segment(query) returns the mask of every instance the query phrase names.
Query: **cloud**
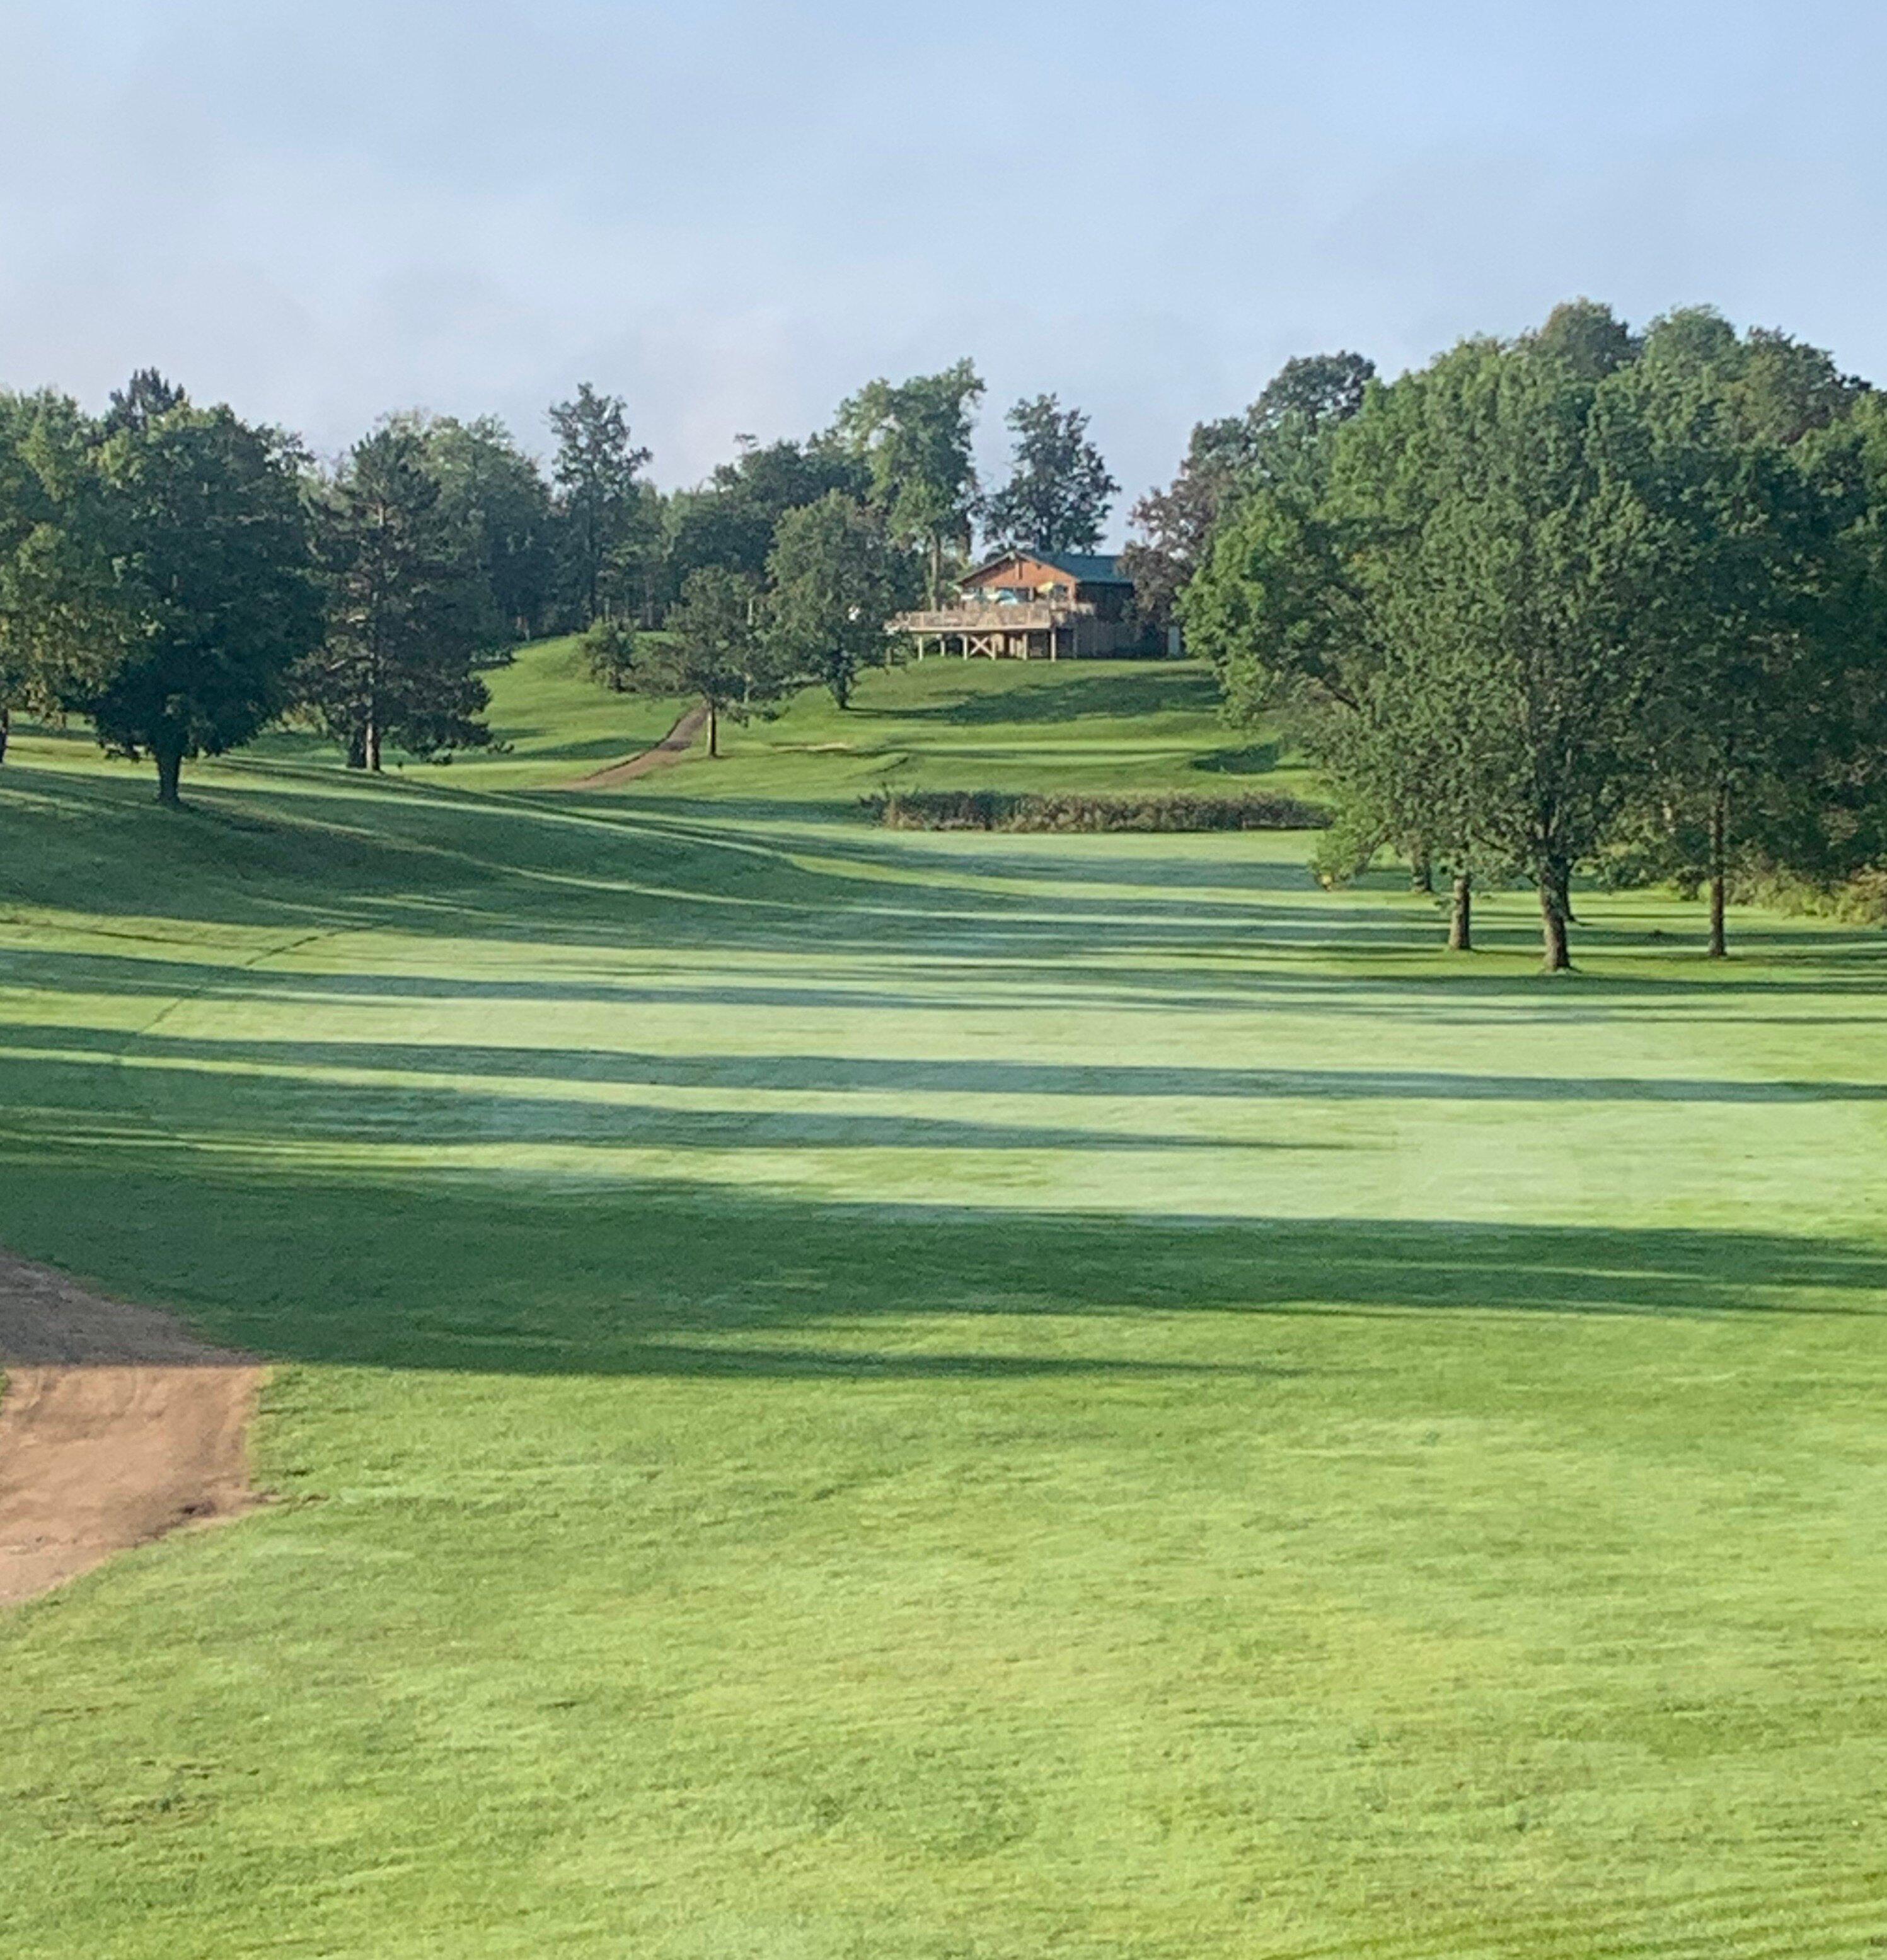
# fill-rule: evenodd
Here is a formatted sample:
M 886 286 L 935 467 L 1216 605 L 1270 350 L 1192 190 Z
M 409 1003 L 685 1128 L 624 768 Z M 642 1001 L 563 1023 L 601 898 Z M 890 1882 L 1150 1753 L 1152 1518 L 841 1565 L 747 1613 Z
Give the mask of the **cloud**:
M 743 431 L 765 437 L 813 428 L 861 380 L 975 355 L 992 385 L 987 448 L 1000 450 L 999 409 L 1019 394 L 1052 389 L 1084 406 L 1129 495 L 1169 474 L 1192 420 L 1238 406 L 1291 353 L 1351 345 L 1395 369 L 1472 330 L 1516 331 L 1574 291 L 1612 299 L 1634 318 L 1696 299 L 1830 343 L 1850 367 L 1887 368 L 1879 253 L 1885 183 L 1873 100 L 1887 24 L 1860 7 L 1720 4 L 1705 34 L 1688 0 L 1557 10 L 1359 3 L 1341 18 L 1303 5 L 964 4 L 946 11 L 728 0 L 680 9 L 600 0 L 494 5 L 0 3 L 13 86 L 0 139 L 0 380 L 62 384 L 96 402 L 134 365 L 151 362 L 335 450 L 393 406 L 499 414 L 541 443 L 544 406 L 584 377 L 625 395 L 663 482 L 698 480 Z

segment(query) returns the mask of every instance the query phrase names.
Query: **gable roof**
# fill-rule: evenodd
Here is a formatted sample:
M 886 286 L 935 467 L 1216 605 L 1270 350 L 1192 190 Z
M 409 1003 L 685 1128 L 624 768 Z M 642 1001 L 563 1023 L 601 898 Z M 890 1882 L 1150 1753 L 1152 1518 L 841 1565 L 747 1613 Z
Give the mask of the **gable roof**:
M 1133 581 L 1120 573 L 1118 558 L 1112 555 L 1088 555 L 1046 552 L 1029 546 L 1016 546 L 994 555 L 974 568 L 965 579 L 978 578 L 1017 557 L 1026 556 L 1060 571 L 1080 584 L 1131 585 Z

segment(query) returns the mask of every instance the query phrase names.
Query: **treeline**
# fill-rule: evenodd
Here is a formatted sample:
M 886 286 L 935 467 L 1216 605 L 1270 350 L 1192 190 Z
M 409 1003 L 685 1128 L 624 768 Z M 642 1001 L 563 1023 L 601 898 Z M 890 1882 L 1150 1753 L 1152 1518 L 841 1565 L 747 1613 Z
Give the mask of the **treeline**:
M 1386 845 L 1452 886 L 1451 944 L 1471 945 L 1475 889 L 1524 877 L 1537 888 L 1548 968 L 1568 966 L 1574 875 L 1672 881 L 1708 894 L 1710 952 L 1725 952 L 1725 901 L 1736 882 L 1784 878 L 1828 888 L 1887 861 L 1887 402 L 1818 349 L 1774 331 L 1739 334 L 1711 310 L 1682 310 L 1634 333 L 1603 307 L 1578 301 L 1516 341 L 1472 340 L 1388 384 L 1353 355 L 1294 363 L 1249 416 L 1198 431 L 1178 482 L 1135 513 L 1194 648 L 1211 659 L 1235 718 L 1285 713 L 1322 767 L 1338 808 L 1319 863 L 1332 880 L 1353 873 Z
M 701 695 L 716 715 L 753 714 L 807 681 L 824 682 L 842 705 L 861 664 L 885 657 L 890 614 L 940 593 L 978 542 L 1092 549 L 1117 490 L 1078 411 L 1042 395 L 1009 412 L 1014 462 L 1004 481 L 985 490 L 972 453 L 983 383 L 966 361 L 935 374 L 870 383 L 841 405 L 829 428 L 803 441 L 749 442 L 695 488 L 658 492 L 622 400 L 585 386 L 548 412 L 555 447 L 546 468 L 495 419 L 393 415 L 326 467 L 293 434 L 197 404 L 153 371 L 141 371 L 97 418 L 60 393 L 0 394 L 0 758 L 12 710 L 85 715 L 108 750 L 155 763 L 160 800 L 175 803 L 183 762 L 241 745 L 273 722 L 310 727 L 336 740 L 355 767 L 377 771 L 387 749 L 428 757 L 488 743 L 482 667 L 517 642 L 552 632 L 583 632 L 591 668 L 608 686 Z

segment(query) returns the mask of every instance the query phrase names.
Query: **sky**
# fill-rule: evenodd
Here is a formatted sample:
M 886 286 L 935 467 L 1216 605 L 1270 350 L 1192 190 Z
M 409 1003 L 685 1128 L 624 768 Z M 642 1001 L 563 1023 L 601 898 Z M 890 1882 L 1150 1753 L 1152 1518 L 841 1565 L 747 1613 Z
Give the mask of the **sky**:
M 1352 0 L 1341 5 L 1222 0 L 967 0 L 912 6 L 897 0 L 0 0 L 0 387 L 59 386 L 96 407 L 132 368 L 147 364 L 336 453 L 391 409 L 501 415 L 530 448 L 545 448 L 544 409 L 585 380 L 623 397 L 663 485 L 697 482 L 745 435 L 805 434 L 861 383 L 975 358 L 989 387 L 980 440 L 987 469 L 1001 467 L 1007 406 L 1043 391 L 1083 407 L 1128 500 L 1171 476 L 1193 422 L 1240 408 L 1290 355 L 1349 347 L 1395 373 L 1472 332 L 1516 333 L 1574 294 L 1607 300 L 1634 323 L 1696 302 L 1829 346 L 1845 367 L 1887 382 L 1887 8 L 1841 1 Z

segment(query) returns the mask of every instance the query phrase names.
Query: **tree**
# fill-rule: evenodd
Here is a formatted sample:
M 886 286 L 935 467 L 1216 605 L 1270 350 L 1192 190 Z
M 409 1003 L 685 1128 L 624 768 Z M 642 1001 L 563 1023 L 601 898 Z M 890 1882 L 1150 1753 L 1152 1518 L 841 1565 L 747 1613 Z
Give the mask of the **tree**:
M 109 565 L 80 543 L 78 514 L 96 485 L 91 453 L 98 433 L 71 399 L 48 392 L 28 396 L 0 393 L 0 761 L 5 760 L 14 708 L 52 712 L 106 650 L 94 635 L 108 587 Z
M 154 759 L 161 804 L 177 805 L 182 762 L 250 740 L 283 704 L 288 670 L 320 636 L 320 601 L 311 573 L 300 449 L 278 431 L 243 424 L 227 406 L 202 410 L 180 405 L 129 417 L 94 451 L 89 478 L 67 499 L 65 566 L 42 592 L 40 604 L 64 609 L 64 637 L 82 638 L 97 651 L 90 670 L 71 676 L 62 689 L 63 704 L 89 714 L 100 743 L 114 752 Z
M 1402 849 L 1426 890 L 1437 867 L 1453 878 L 1450 947 L 1471 950 L 1472 886 L 1497 868 L 1497 852 L 1481 830 L 1461 734 L 1465 711 L 1459 675 L 1427 668 L 1396 636 L 1381 561 L 1394 536 L 1362 499 L 1340 504 L 1322 487 L 1287 479 L 1259 485 L 1246 496 L 1183 598 L 1187 632 L 1214 663 L 1231 718 L 1247 726 L 1281 712 L 1316 756 L 1337 800 L 1337 821 L 1320 841 L 1312 868 L 1325 883 L 1343 883 L 1367 867 L 1386 844 Z
M 1141 536 L 1129 543 L 1122 558 L 1122 571 L 1134 581 L 1137 605 L 1144 618 L 1163 627 L 1176 617 L 1179 596 L 1204 558 L 1216 529 L 1242 491 L 1303 476 L 1328 433 L 1358 412 L 1375 371 L 1371 361 L 1351 352 L 1295 358 L 1287 363 L 1243 414 L 1196 425 L 1178 475 L 1168 490 L 1147 493 L 1134 508 L 1129 520 Z
M 626 671 L 626 688 L 638 693 L 697 696 L 708 711 L 709 756 L 718 757 L 719 724 L 724 718 L 743 721 L 768 710 L 791 683 L 791 672 L 761 627 L 762 597 L 756 581 L 724 568 L 709 566 L 691 573 L 661 634 L 639 636 L 636 659 Z
M 817 676 L 842 708 L 848 706 L 856 674 L 873 657 L 883 658 L 888 644 L 885 625 L 905 597 L 902 567 L 877 518 L 859 503 L 835 490 L 812 504 L 788 512 L 781 520 L 768 567 L 772 584 L 768 622 L 779 661 L 786 668 Z
M 1535 354 L 1560 361 L 1570 372 L 1586 380 L 1596 381 L 1639 358 L 1642 344 L 1608 305 L 1583 298 L 1556 306 L 1541 327 L 1523 338 L 1520 344 Z
M 454 549 L 460 540 L 444 507 L 441 486 L 429 467 L 426 442 L 412 427 L 397 425 L 383 428 L 355 444 L 322 507 L 317 536 L 329 601 L 326 638 L 296 670 L 298 701 L 346 749 L 349 765 L 378 772 L 388 743 L 420 756 L 488 742 L 489 732 L 478 720 L 489 697 L 472 667 L 479 615 L 477 568 Z
M 412 418 L 412 425 L 422 439 L 428 469 L 440 485 L 440 517 L 452 538 L 453 552 L 467 565 L 476 593 L 476 634 L 480 648 L 500 648 L 531 636 L 546 621 L 552 602 L 555 574 L 555 520 L 550 488 L 536 460 L 520 450 L 501 421 L 488 415 L 466 422 L 452 418 Z
M 563 533 L 565 587 L 580 624 L 586 626 L 632 584 L 657 536 L 652 507 L 638 477 L 651 452 L 633 444 L 622 399 L 600 393 L 587 382 L 580 384 L 575 397 L 552 407 L 548 418 L 558 442 L 553 469 Z
M 971 361 L 966 359 L 936 374 L 915 377 L 895 385 L 883 379 L 874 380 L 840 406 L 833 439 L 865 463 L 870 474 L 871 503 L 895 541 L 921 545 L 928 557 L 927 595 L 932 606 L 940 603 L 947 552 L 969 549 L 979 485 L 971 449 L 974 412 L 985 390 Z
M 870 495 L 871 479 L 864 460 L 826 438 L 807 443 L 783 441 L 763 445 L 746 442 L 737 460 L 717 466 L 708 485 L 670 499 L 664 586 L 667 594 L 676 595 L 690 571 L 718 565 L 756 579 L 763 577 L 780 523 L 789 512 L 809 506 L 834 492 L 862 501 Z
M 1230 696 L 1252 707 L 1281 682 L 1364 717 L 1370 740 L 1393 735 L 1400 721 L 1421 731 L 1411 761 L 1441 770 L 1428 800 L 1453 853 L 1524 868 L 1538 886 L 1546 966 L 1568 966 L 1570 876 L 1607 835 L 1631 788 L 1636 726 L 1652 669 L 1653 621 L 1670 561 L 1656 517 L 1589 441 L 1596 392 L 1605 384 L 1551 353 L 1484 342 L 1466 343 L 1423 371 L 1378 391 L 1340 434 L 1322 488 L 1285 485 L 1250 498 L 1221 536 L 1187 600 L 1187 626 L 1228 676 Z M 1304 552 L 1276 518 L 1281 504 L 1317 548 Z M 1412 773 L 1402 787 L 1419 795 L 1421 779 Z
M 124 389 L 113 391 L 100 428 L 107 436 L 123 431 L 143 431 L 152 421 L 189 404 L 184 389 L 168 381 L 155 367 L 135 371 Z
M 1005 419 L 1015 438 L 1013 471 L 1007 482 L 985 501 L 981 515 L 989 541 L 1001 546 L 1024 546 L 1051 552 L 1088 552 L 1097 549 L 1111 502 L 1120 489 L 1087 433 L 1089 417 L 1080 409 L 1061 409 L 1057 397 L 1050 394 L 1018 402 Z
M 615 692 L 631 692 L 637 663 L 640 635 L 625 622 L 604 617 L 597 621 L 582 635 L 580 644 L 590 678 Z
M 1343 817 L 1328 848 L 1359 859 L 1387 840 L 1448 864 L 1456 873 L 1457 940 L 1465 937 L 1473 879 L 1524 872 L 1538 886 L 1548 966 L 1567 964 L 1570 879 L 1582 864 L 1675 877 L 1710 890 L 1711 953 L 1723 953 L 1727 884 L 1736 865 L 1828 873 L 1887 841 L 1887 772 L 1870 762 L 1887 741 L 1887 578 L 1879 571 L 1881 501 L 1869 463 L 1873 399 L 1820 352 L 1773 332 L 1739 336 L 1706 309 L 1667 315 L 1640 339 L 1592 302 L 1574 302 L 1515 343 L 1470 342 L 1369 398 L 1302 471 L 1270 472 L 1239 498 L 1184 600 L 1188 629 L 1218 667 L 1230 711 L 1243 719 L 1280 708 L 1294 714 L 1337 792 Z
M 1705 887 L 1709 898 L 1708 953 L 1725 956 L 1729 877 L 1737 859 L 1788 855 L 1789 810 L 1797 786 L 1815 778 L 1827 720 L 1816 700 L 1839 657 L 1817 628 L 1823 612 L 1818 593 L 1834 542 L 1831 511 L 1781 444 L 1752 433 L 1717 376 L 1661 362 L 1608 387 L 1594 438 L 1659 523 L 1663 536 L 1664 586 L 1644 624 L 1656 630 L 1659 670 L 1638 723 L 1640 777 L 1634 800 L 1640 824 L 1639 864 Z
M 1838 532 L 1861 487 L 1850 470 L 1819 479 L 1805 439 L 1848 420 L 1868 396 L 1864 386 L 1840 374 L 1828 355 L 1780 333 L 1758 329 L 1742 339 L 1714 311 L 1692 308 L 1653 323 L 1636 367 L 1607 382 L 1594 436 L 1664 527 L 1669 564 L 1656 611 L 1663 670 L 1640 721 L 1641 780 L 1616 863 L 1632 874 L 1667 876 L 1708 894 L 1710 955 L 1725 956 L 1729 883 L 1739 869 L 1803 870 L 1828 857 L 1825 812 L 1835 752 L 1851 738 L 1852 651 L 1878 628 L 1841 612 L 1837 589 Z M 1831 462 L 1845 453 L 1838 442 L 1818 452 Z

